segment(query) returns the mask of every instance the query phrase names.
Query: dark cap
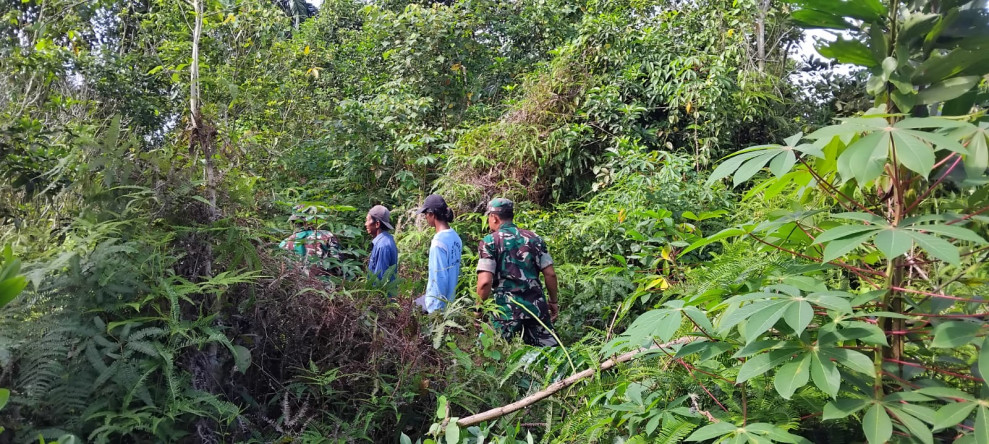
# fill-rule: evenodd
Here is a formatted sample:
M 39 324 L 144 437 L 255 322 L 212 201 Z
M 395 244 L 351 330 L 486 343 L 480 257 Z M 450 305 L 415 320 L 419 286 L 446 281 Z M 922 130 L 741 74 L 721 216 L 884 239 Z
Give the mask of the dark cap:
M 381 205 L 376 205 L 369 210 L 368 215 L 374 219 L 380 222 L 387 228 L 390 230 L 394 230 L 394 229 L 390 222 L 390 211 L 385 207 Z
M 485 215 L 490 214 L 495 214 L 501 216 L 514 216 L 514 205 L 512 201 L 506 198 L 494 198 L 488 203 Z
M 445 212 L 447 208 L 447 204 L 441 196 L 436 194 L 432 194 L 427 197 L 424 201 L 420 209 L 419 208 L 418 214 L 422 214 L 428 212 L 438 213 L 439 212 Z
M 303 204 L 299 204 L 292 207 L 293 214 L 289 217 L 288 221 L 291 222 L 298 220 L 305 220 L 308 218 L 304 213 L 306 208 Z

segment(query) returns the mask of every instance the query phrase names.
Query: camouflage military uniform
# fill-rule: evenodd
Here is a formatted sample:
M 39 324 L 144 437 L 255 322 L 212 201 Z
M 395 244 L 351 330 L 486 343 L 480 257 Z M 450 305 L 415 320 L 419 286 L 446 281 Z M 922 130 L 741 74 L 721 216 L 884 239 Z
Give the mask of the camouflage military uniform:
M 539 276 L 540 271 L 553 263 L 545 244 L 535 233 L 527 230 L 520 230 L 515 224 L 506 222 L 497 231 L 486 236 L 479 244 L 479 252 L 478 271 L 491 272 L 494 276 L 492 288 L 496 303 L 500 308 L 499 316 L 495 320 L 495 326 L 501 329 L 502 335 L 507 339 L 520 333 L 527 344 L 542 346 L 553 346 L 558 345 L 554 337 L 543 325 L 552 329 L 550 314 Z
M 298 255 L 304 260 L 306 266 L 312 265 L 313 267 L 326 271 L 325 264 L 320 263 L 322 259 L 331 258 L 340 259 L 341 246 L 336 237 L 328 231 L 324 230 L 304 230 L 295 233 L 285 239 L 279 244 L 279 248 L 295 252 Z M 303 267 L 311 272 L 315 271 L 307 267 Z M 326 274 L 317 272 L 317 275 Z

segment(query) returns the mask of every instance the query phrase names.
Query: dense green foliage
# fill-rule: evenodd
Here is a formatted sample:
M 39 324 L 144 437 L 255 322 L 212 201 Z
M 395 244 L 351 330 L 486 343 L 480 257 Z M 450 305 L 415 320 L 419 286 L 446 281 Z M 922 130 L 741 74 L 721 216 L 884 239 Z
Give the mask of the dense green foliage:
M 326 1 L 317 8 L 301 0 L 0 0 L 0 309 L 0 442 L 561 442 L 989 442 L 989 346 L 985 326 L 989 141 L 987 73 L 989 14 L 979 1 L 704 0 Z M 559 348 L 539 349 L 504 340 L 473 316 L 477 243 L 487 230 L 478 211 L 494 195 L 516 200 L 519 225 L 544 236 L 560 279 Z M 442 193 L 459 214 L 453 225 L 465 242 L 458 297 L 443 314 L 419 315 L 410 302 L 423 292 L 431 230 L 413 212 L 429 192 Z M 401 257 L 401 278 L 383 288 L 372 285 L 363 272 L 370 240 L 362 228 L 366 208 L 379 203 L 390 206 Z M 317 276 L 275 245 L 292 231 L 284 219 L 299 210 L 343 242 L 343 258 L 325 260 L 335 275 Z M 655 347 L 515 412 L 461 428 L 458 419 L 518 400 L 614 356 Z M 809 27 L 841 31 L 837 40 L 817 43 L 821 57 L 857 66 L 843 75 L 819 59 L 793 60 L 788 52 Z

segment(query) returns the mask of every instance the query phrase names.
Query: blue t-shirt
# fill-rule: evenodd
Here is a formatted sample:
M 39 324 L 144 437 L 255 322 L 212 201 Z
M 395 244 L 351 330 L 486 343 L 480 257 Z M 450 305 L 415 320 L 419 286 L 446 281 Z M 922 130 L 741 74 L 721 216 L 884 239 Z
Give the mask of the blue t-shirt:
M 372 240 L 372 248 L 369 260 L 369 272 L 373 273 L 379 280 L 387 278 L 390 281 L 394 280 L 397 275 L 398 253 L 396 244 L 392 235 L 386 231 L 382 231 Z
M 429 251 L 428 278 L 425 296 L 424 308 L 428 313 L 445 308 L 447 302 L 454 299 L 461 266 L 462 242 L 458 234 L 452 229 L 446 229 L 434 234 Z

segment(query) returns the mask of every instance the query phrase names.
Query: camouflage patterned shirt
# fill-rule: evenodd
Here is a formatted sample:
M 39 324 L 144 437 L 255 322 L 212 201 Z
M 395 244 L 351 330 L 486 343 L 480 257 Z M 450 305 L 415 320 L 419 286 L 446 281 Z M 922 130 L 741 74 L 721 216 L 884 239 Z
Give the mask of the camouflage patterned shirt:
M 295 252 L 299 256 L 308 260 L 314 260 L 332 257 L 339 259 L 341 249 L 340 244 L 336 237 L 328 231 L 322 230 L 304 230 L 293 234 L 285 239 L 279 244 L 279 248 Z
M 486 236 L 479 244 L 479 257 L 477 271 L 491 272 L 494 276 L 492 290 L 498 304 L 503 307 L 504 318 L 521 319 L 531 318 L 530 311 L 540 318 L 549 316 L 539 276 L 541 270 L 554 263 L 543 240 L 533 232 L 519 229 L 514 223 L 504 223 L 497 231 Z

